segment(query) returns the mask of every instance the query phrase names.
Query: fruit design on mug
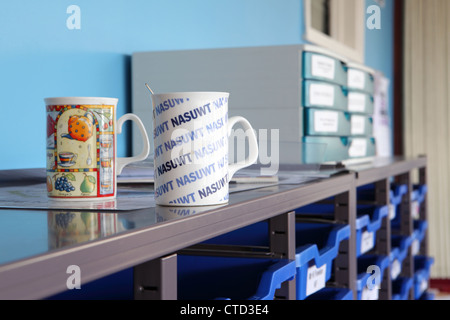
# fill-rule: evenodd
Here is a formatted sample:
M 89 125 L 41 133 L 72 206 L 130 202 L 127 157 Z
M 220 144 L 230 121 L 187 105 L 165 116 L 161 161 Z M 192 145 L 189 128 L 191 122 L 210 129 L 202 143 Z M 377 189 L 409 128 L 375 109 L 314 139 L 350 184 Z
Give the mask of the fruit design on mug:
M 63 173 L 62 175 L 58 175 L 58 174 L 52 177 L 55 179 L 55 184 L 54 188 L 59 191 L 69 193 L 75 191 L 75 187 L 72 184 L 73 181 L 76 181 L 75 175 L 71 173 L 65 174 Z
M 91 113 L 86 112 L 86 114 L 82 116 L 76 115 L 71 116 L 68 121 L 68 134 L 63 135 L 62 137 L 72 139 L 79 141 L 85 142 L 93 135 L 94 129 L 94 119 Z
M 82 193 L 89 194 L 96 190 L 96 178 L 93 176 L 92 176 L 85 174 L 85 176 L 83 182 L 81 183 L 80 190 Z

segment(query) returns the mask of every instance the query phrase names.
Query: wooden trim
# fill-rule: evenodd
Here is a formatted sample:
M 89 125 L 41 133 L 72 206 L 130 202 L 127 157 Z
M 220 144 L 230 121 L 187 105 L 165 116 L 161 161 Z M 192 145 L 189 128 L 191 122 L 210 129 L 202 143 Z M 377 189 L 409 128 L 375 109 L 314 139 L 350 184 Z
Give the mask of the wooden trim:
M 356 62 L 363 63 L 364 61 L 364 29 L 364 2 L 361 0 L 354 0 L 354 2 L 344 3 L 339 2 L 340 7 L 333 6 L 331 15 L 337 20 L 333 22 L 333 27 L 338 29 L 333 32 L 337 38 L 331 37 L 313 28 L 311 20 L 311 0 L 304 0 L 305 26 L 305 30 L 304 39 L 312 43 L 334 51 L 334 52 Z M 341 10 L 354 10 L 361 13 L 353 18 L 354 24 L 352 27 L 355 34 L 354 47 L 346 46 L 339 38 L 347 32 L 348 22 L 342 19 L 338 19 L 343 16 L 338 12 Z
M 393 62 L 394 66 L 393 85 L 393 124 L 394 156 L 403 156 L 405 152 L 404 148 L 403 125 L 403 120 L 404 116 L 403 107 L 404 100 L 403 99 L 403 75 L 404 69 L 403 65 L 404 61 L 404 43 L 403 38 L 404 30 L 403 26 L 404 22 L 404 0 L 399 0 L 394 2 L 394 51 Z

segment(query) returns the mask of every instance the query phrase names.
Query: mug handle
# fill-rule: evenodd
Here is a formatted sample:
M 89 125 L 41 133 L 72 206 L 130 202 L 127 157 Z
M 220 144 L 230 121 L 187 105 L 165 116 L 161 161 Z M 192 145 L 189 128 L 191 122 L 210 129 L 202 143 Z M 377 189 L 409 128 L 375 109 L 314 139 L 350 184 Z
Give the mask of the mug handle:
M 146 130 L 141 120 L 136 114 L 129 113 L 122 116 L 117 122 L 117 134 L 121 134 L 122 130 L 123 123 L 128 120 L 132 120 L 137 124 L 142 136 L 144 141 L 143 148 L 142 152 L 138 155 L 130 157 L 117 157 L 116 166 L 116 175 L 120 175 L 124 167 L 130 163 L 144 160 L 148 157 L 150 149 L 150 145 Z
M 233 126 L 238 123 L 241 123 L 249 140 L 249 155 L 245 160 L 230 164 L 229 164 L 228 168 L 229 172 L 229 181 L 237 171 L 253 164 L 257 161 L 259 150 L 258 152 L 258 148 L 257 139 L 252 127 L 248 120 L 239 116 L 231 117 L 228 121 L 228 138 L 231 134 L 231 131 Z

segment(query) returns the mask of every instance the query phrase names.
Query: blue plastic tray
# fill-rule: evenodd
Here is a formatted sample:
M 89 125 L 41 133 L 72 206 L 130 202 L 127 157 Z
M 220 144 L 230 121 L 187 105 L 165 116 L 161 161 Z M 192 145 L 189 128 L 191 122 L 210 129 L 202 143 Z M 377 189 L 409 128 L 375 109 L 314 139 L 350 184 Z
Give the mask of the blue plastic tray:
M 366 300 L 365 293 L 363 297 L 363 290 L 367 290 L 371 289 L 366 285 L 368 284 L 367 280 L 371 281 L 370 284 L 379 286 L 378 288 L 374 287 L 370 290 L 378 290 L 382 280 L 383 280 L 383 275 L 385 271 L 389 266 L 390 261 L 388 256 L 382 255 L 363 255 L 358 258 L 357 291 L 357 300 Z M 372 270 L 368 270 L 370 266 L 378 266 L 380 272 L 379 274 L 379 278 L 373 278 L 374 274 Z
M 382 224 L 382 219 L 388 216 L 389 212 L 388 206 L 358 206 L 357 210 L 356 229 L 356 241 L 357 257 L 371 250 L 374 246 L 376 242 L 376 233 L 380 228 Z
M 407 185 L 402 184 L 398 185 L 396 184 L 391 184 L 389 192 L 389 199 L 390 203 L 389 210 L 390 210 L 389 215 L 391 220 L 396 217 L 397 208 L 401 203 L 403 197 L 408 191 Z M 375 194 L 374 192 L 375 188 L 375 184 L 369 184 L 357 188 L 357 199 L 364 201 L 375 201 Z
M 204 300 L 221 299 L 242 300 L 246 299 L 251 300 L 273 300 L 276 288 L 280 288 L 282 283 L 295 277 L 295 261 L 253 258 L 245 258 L 202 256 L 178 255 L 178 300 L 196 300 L 200 299 Z
M 411 193 L 411 203 L 416 202 L 419 206 L 424 200 L 428 189 L 427 185 L 415 185 L 413 186 L 413 190 Z M 391 226 L 393 230 L 397 230 L 400 228 L 401 222 L 401 216 L 397 214 L 393 220 L 392 219 Z M 396 210 L 401 207 L 401 203 L 400 202 Z
M 413 227 L 414 229 L 412 235 L 412 255 L 417 255 L 419 252 L 421 243 L 425 237 L 428 226 L 428 222 L 424 220 L 416 220 L 414 221 L 413 222 Z
M 424 292 L 420 297 L 418 300 L 435 300 L 435 294 L 428 292 Z
M 411 194 L 411 201 L 417 201 L 418 203 L 422 203 L 424 200 L 428 189 L 427 185 L 413 185 L 413 190 Z
M 353 294 L 352 290 L 344 288 L 333 288 L 327 287 L 322 289 L 316 293 L 311 295 L 304 300 L 324 300 L 322 301 L 329 300 L 353 300 Z
M 391 235 L 391 251 L 390 255 L 391 271 L 391 279 L 394 280 L 397 278 L 401 271 L 402 263 L 406 257 L 408 253 L 409 248 L 412 243 L 412 236 Z M 398 270 L 394 269 L 398 268 Z
M 409 292 L 413 285 L 413 278 L 400 277 L 399 278 L 392 282 L 392 300 L 409 300 Z
M 297 299 L 301 300 L 325 286 L 325 282 L 331 278 L 332 263 L 338 254 L 340 243 L 350 237 L 350 226 L 345 224 L 321 223 L 312 223 L 302 222 L 296 224 L 296 254 L 295 258 L 297 271 L 296 284 Z M 240 245 L 253 246 L 269 246 L 268 227 L 267 220 L 226 234 L 206 241 L 203 243 L 216 244 Z M 313 286 L 308 280 L 308 270 L 313 273 L 313 269 L 317 269 L 314 279 L 319 279 L 318 286 Z
M 357 208 L 356 233 L 357 257 L 369 251 L 374 247 L 376 240 L 376 233 L 380 228 L 382 224 L 382 219 L 388 216 L 389 212 L 388 206 L 358 205 Z M 311 214 L 320 218 L 333 219 L 334 213 L 334 205 L 328 204 L 313 204 L 297 209 L 295 212 L 299 214 Z
M 434 263 L 434 258 L 430 257 L 420 256 L 415 256 L 414 259 L 414 296 L 416 300 L 420 299 L 421 295 L 428 289 L 428 284 L 430 276 L 430 271 L 431 267 Z
M 324 287 L 325 283 L 330 279 L 331 275 L 333 260 L 338 256 L 340 243 L 350 237 L 350 225 L 311 223 L 296 223 L 296 229 L 297 247 L 296 251 L 297 281 L 296 291 L 298 300 L 303 300 L 308 296 L 316 292 L 320 289 Z M 320 283 L 316 285 L 311 285 L 316 279 L 320 279 Z M 311 277 L 311 272 L 320 275 L 316 277 Z

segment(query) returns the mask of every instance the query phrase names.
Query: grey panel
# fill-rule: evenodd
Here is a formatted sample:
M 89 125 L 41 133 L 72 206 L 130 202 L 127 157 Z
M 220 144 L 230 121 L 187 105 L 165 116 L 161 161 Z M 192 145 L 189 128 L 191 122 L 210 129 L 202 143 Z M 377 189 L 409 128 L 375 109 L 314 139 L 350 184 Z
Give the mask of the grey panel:
M 155 93 L 186 91 L 223 91 L 230 92 L 229 108 L 231 113 L 237 114 L 236 110 L 244 109 L 267 110 L 279 110 L 301 106 L 301 85 L 300 81 L 301 57 L 299 53 L 302 47 L 298 45 L 289 46 L 257 47 L 193 50 L 154 52 L 142 52 L 134 53 L 132 57 L 132 109 L 143 121 L 150 135 L 152 131 L 151 104 L 150 94 L 145 86 L 147 82 Z M 138 137 L 133 143 L 133 153 L 137 153 L 142 147 Z M 257 112 L 249 121 L 258 123 Z M 283 114 L 279 113 L 276 118 L 287 119 Z M 135 128 L 133 128 L 133 136 L 139 136 Z

